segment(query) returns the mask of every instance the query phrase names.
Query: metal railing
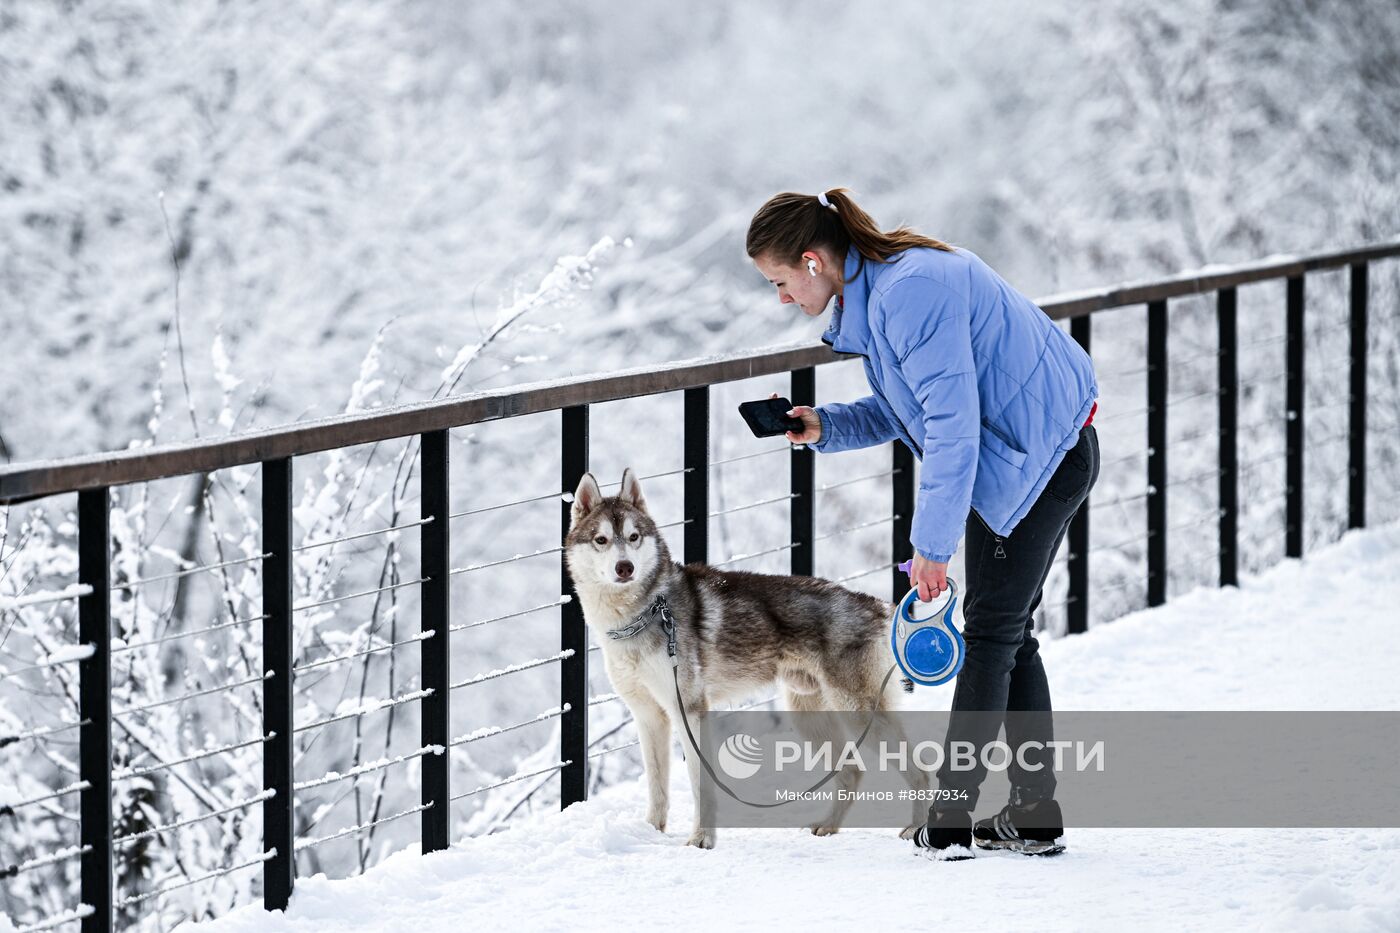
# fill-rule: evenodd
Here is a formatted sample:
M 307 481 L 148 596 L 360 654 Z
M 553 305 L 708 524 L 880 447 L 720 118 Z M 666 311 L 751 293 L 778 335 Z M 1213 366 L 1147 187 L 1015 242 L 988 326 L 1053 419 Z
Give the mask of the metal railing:
M 817 346 L 735 355 L 478 393 L 277 427 L 230 437 L 0 468 L 0 505 L 78 492 L 79 585 L 53 598 L 77 600 L 80 656 L 52 661 L 78 665 L 79 720 L 0 739 L 1 744 L 74 729 L 79 733 L 79 779 L 50 794 L 0 807 L 0 817 L 18 807 L 77 793 L 80 803 L 80 845 L 14 866 L 13 872 L 72 858 L 81 859 L 81 905 L 31 930 L 80 920 L 84 930 L 111 930 L 114 908 L 221 874 L 210 873 L 114 903 L 113 850 L 136 837 L 113 838 L 112 782 L 132 775 L 113 772 L 111 734 L 112 710 L 111 675 L 112 644 L 110 488 L 252 464 L 262 465 L 262 554 L 262 614 L 201 630 L 260 624 L 263 672 L 253 680 L 211 689 L 260 688 L 265 728 L 256 740 L 194 753 L 192 759 L 255 743 L 263 746 L 263 792 L 235 806 L 262 805 L 263 855 L 225 870 L 262 866 L 264 903 L 268 909 L 284 909 L 293 890 L 297 849 L 362 830 L 370 823 L 317 839 L 296 839 L 293 816 L 296 792 L 416 758 L 422 770 L 421 803 L 375 823 L 420 813 L 423 853 L 449 845 L 451 802 L 519 780 L 559 772 L 563 807 L 588 797 L 589 761 L 635 743 L 589 752 L 589 708 L 617 697 L 589 698 L 589 643 L 581 609 L 561 561 L 561 599 L 522 612 L 560 609 L 560 653 L 501 672 L 557 662 L 560 672 L 559 707 L 506 729 L 559 718 L 562 727 L 559 764 L 454 795 L 446 749 L 477 738 L 450 734 L 450 691 L 485 678 L 451 682 L 451 633 L 497 620 L 451 625 L 451 517 L 449 486 L 449 434 L 456 427 L 557 410 L 561 415 L 561 491 L 573 491 L 589 467 L 589 411 L 592 404 L 678 391 L 684 394 L 682 551 L 686 562 L 709 561 L 710 469 L 723 461 L 710 460 L 711 385 L 787 373 L 795 405 L 816 405 L 816 367 L 849 358 Z M 417 637 L 371 650 L 388 650 L 417 641 L 421 667 L 420 689 L 380 704 L 416 702 L 421 712 L 418 750 L 297 784 L 293 771 L 293 612 L 293 581 L 292 554 L 319 543 L 292 546 L 293 456 L 419 435 L 421 519 L 399 527 L 418 529 L 422 558 L 421 579 L 395 585 L 421 587 L 421 615 Z M 1155 606 L 1167 599 L 1168 301 L 1183 296 L 1216 293 L 1218 390 L 1219 438 L 1219 578 L 1222 585 L 1237 583 L 1239 498 L 1237 288 L 1248 284 L 1285 279 L 1286 435 L 1286 555 L 1300 557 L 1303 549 L 1305 274 L 1316 270 L 1350 268 L 1348 528 L 1365 523 L 1368 263 L 1400 255 L 1400 239 L 1346 251 L 1261 262 L 1222 270 L 1051 298 L 1039 303 L 1051 318 L 1069 320 L 1071 337 L 1089 350 L 1092 313 L 1145 303 L 1147 312 L 1145 481 L 1145 542 L 1147 603 Z M 790 544 L 791 573 L 814 574 L 816 493 L 813 451 L 798 446 L 789 457 Z M 907 556 L 915 502 L 915 456 L 903 443 L 894 442 L 892 469 L 861 480 L 890 477 L 891 515 L 856 528 L 889 522 L 893 560 Z M 1069 527 L 1067 620 L 1070 633 L 1086 631 L 1090 598 L 1090 503 L 1086 502 Z M 841 579 L 888 571 L 893 599 L 904 593 L 908 580 L 891 562 Z M 560 539 L 570 526 L 570 503 L 561 502 Z

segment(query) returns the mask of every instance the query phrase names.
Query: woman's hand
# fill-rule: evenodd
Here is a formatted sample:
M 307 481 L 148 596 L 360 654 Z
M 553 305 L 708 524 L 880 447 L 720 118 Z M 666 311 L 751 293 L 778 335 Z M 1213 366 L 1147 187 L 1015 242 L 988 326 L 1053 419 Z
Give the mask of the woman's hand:
M 938 597 L 947 587 L 946 574 L 948 564 L 931 561 L 916 552 L 909 573 L 911 587 L 918 586 L 920 600 L 929 601 Z
M 800 433 L 789 431 L 785 433 L 786 438 L 793 444 L 813 444 L 820 441 L 822 430 L 820 417 L 812 408 L 804 406 L 795 406 L 786 413 L 791 417 L 801 418 L 805 429 Z M 778 393 L 772 393 L 769 398 L 779 398 Z

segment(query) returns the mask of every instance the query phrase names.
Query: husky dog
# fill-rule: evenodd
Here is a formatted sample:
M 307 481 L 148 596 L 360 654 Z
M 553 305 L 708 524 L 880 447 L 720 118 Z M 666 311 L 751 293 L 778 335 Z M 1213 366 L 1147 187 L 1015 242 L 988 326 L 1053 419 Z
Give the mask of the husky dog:
M 638 479 L 630 468 L 624 471 L 620 494 L 604 498 L 594 477 L 585 473 L 574 495 L 564 556 L 587 623 L 602 651 L 607 675 L 637 722 L 648 789 L 648 822 L 663 832 L 667 820 L 671 727 L 680 733 L 695 801 L 695 823 L 687 844 L 711 849 L 715 842 L 713 784 L 703 775 L 699 752 L 688 742 L 677 708 L 677 678 L 686 716 L 691 720 L 717 703 L 740 699 L 781 682 L 789 711 L 886 711 L 898 706 L 898 681 L 891 678 L 882 693 L 879 687 L 894 662 L 888 634 L 893 604 L 817 578 L 731 571 L 674 562 L 647 508 Z M 647 624 L 628 638 L 610 638 L 608 630 L 623 630 L 643 618 L 659 593 L 674 613 L 677 665 L 674 676 L 661 624 Z M 839 796 L 829 818 L 812 827 L 815 835 L 835 833 L 850 801 Z M 837 773 L 838 788 L 853 789 L 861 774 L 850 767 Z M 927 776 L 917 769 L 906 776 L 915 788 L 927 787 Z M 923 821 L 916 801 L 914 822 L 899 834 L 908 839 Z

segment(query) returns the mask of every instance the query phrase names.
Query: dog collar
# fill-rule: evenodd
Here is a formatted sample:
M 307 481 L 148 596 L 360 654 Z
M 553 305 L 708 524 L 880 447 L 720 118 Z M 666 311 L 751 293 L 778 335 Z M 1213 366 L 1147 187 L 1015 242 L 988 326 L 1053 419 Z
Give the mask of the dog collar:
M 663 594 L 658 593 L 649 607 L 628 625 L 619 629 L 610 629 L 606 632 L 611 639 L 618 640 L 633 637 L 647 628 L 656 618 L 660 618 L 663 631 L 667 638 L 667 651 L 673 667 L 678 664 L 676 648 L 676 632 L 675 621 L 669 606 Z

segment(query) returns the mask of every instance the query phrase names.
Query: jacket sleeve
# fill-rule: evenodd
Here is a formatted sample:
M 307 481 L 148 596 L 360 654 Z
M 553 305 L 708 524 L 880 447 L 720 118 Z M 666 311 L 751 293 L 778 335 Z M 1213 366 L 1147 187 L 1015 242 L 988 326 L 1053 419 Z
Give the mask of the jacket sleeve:
M 900 433 L 895 420 L 896 416 L 884 398 L 873 394 L 851 403 L 833 403 L 814 407 L 821 421 L 821 439 L 809 447 L 823 454 L 873 446 L 895 439 Z
M 879 299 L 881 315 L 876 320 L 897 356 L 903 377 L 922 406 L 923 452 L 911 539 L 916 551 L 929 560 L 948 562 L 967 523 L 978 460 L 981 426 L 980 407 L 970 333 L 970 311 L 966 299 L 939 281 L 922 276 L 911 276 L 894 283 Z

